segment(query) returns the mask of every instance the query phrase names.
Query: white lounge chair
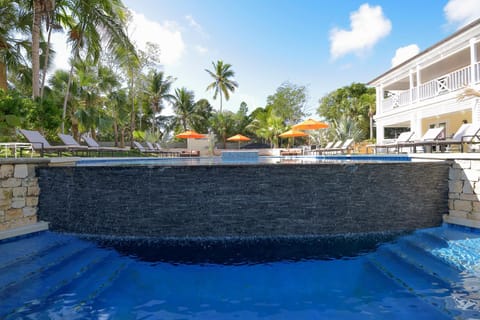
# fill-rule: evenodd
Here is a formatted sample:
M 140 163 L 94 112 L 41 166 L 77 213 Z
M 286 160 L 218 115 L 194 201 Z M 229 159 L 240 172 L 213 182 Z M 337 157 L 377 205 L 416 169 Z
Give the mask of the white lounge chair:
M 322 154 L 325 153 L 333 153 L 333 154 L 337 153 L 341 153 L 343 154 L 348 152 L 353 146 L 354 139 L 350 138 L 349 138 L 342 143 L 340 147 L 335 147 L 335 146 L 322 152 Z M 338 142 L 337 144 L 334 145 L 338 145 Z
M 401 133 L 394 142 L 382 144 L 376 144 L 368 145 L 367 148 L 374 148 L 376 154 L 379 151 L 377 150 L 382 149 L 386 150 L 386 153 L 389 153 L 390 148 L 394 148 L 396 153 L 400 152 L 399 145 L 404 144 L 410 141 L 414 134 L 415 133 L 411 131 L 407 131 Z
M 422 147 L 424 152 L 431 152 L 433 146 L 437 144 L 441 139 L 445 140 L 444 136 L 445 128 L 443 127 L 438 127 L 436 128 L 431 128 L 427 130 L 427 131 L 420 139 L 410 143 L 409 142 L 401 144 L 399 144 L 399 148 L 402 147 L 409 147 L 414 153 L 417 152 L 417 147 Z

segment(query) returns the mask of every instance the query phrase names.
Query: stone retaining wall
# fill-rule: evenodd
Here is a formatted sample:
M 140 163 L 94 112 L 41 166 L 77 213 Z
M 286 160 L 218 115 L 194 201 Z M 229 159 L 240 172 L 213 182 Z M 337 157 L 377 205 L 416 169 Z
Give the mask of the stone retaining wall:
M 454 160 L 449 173 L 449 215 L 444 217 L 446 222 L 472 227 L 480 228 L 480 160 L 472 160 L 467 159 L 463 160 Z
M 196 237 L 242 237 L 324 235 L 398 231 L 406 231 L 442 225 L 442 215 L 448 212 L 448 184 L 449 164 L 444 162 L 411 162 L 405 163 L 331 163 L 300 165 L 251 165 L 124 167 L 70 167 L 42 168 L 38 170 L 41 189 L 39 215 L 42 220 L 49 222 L 52 230 L 81 233 L 126 236 L 165 237 L 189 238 Z
M 0 231 L 12 229 L 36 223 L 37 221 L 37 210 L 40 190 L 38 184 L 38 179 L 35 173 L 36 164 L 15 164 L 0 164 Z

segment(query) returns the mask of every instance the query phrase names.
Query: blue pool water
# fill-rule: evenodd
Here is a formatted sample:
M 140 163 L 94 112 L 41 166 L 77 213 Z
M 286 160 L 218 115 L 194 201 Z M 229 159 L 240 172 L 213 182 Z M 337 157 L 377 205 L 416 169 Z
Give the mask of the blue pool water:
M 413 160 L 407 155 L 320 155 L 318 156 L 262 156 L 251 158 L 237 157 L 239 158 L 231 157 L 224 159 L 221 157 L 204 157 L 182 158 L 164 158 L 152 157 L 130 158 L 83 158 L 75 162 L 77 166 L 104 166 L 127 165 L 137 165 L 141 166 L 156 165 L 177 165 L 181 166 L 202 165 L 223 165 L 240 164 L 244 165 L 255 164 L 304 164 L 327 163 L 364 162 L 409 162 Z
M 0 319 L 390 319 L 480 319 L 480 234 L 463 229 L 444 226 L 438 228 L 421 230 L 380 246 L 375 251 L 343 259 L 330 259 L 286 260 L 261 263 L 211 264 L 145 261 L 136 256 L 121 254 L 115 250 L 72 235 L 44 232 L 10 241 L 0 242 Z

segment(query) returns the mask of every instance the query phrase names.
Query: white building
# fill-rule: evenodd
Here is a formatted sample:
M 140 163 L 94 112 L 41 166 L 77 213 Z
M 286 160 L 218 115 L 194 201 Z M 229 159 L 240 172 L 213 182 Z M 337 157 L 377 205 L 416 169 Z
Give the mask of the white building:
M 386 138 L 395 138 L 385 136 L 385 128 L 408 128 L 415 133 L 416 138 L 421 137 L 429 128 L 442 126 L 446 128 L 447 137 L 453 135 L 463 122 L 474 123 L 480 122 L 480 98 L 470 96 L 459 101 L 459 95 L 468 87 L 480 89 L 480 61 L 479 57 L 480 37 L 480 18 L 441 41 L 399 65 L 394 67 L 367 84 L 376 87 L 376 111 L 377 143 L 381 142 Z

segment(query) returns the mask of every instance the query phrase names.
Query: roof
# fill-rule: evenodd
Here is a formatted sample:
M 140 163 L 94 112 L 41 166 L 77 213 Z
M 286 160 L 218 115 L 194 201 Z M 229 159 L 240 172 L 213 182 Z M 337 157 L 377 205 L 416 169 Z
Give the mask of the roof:
M 480 18 L 479 18 L 462 28 L 457 31 L 451 35 L 438 42 L 430 47 L 410 58 L 398 65 L 390 69 L 384 73 L 372 80 L 366 84 L 370 85 L 381 78 L 394 71 L 401 68 L 401 67 L 433 50 L 443 44 L 472 28 L 480 24 Z

